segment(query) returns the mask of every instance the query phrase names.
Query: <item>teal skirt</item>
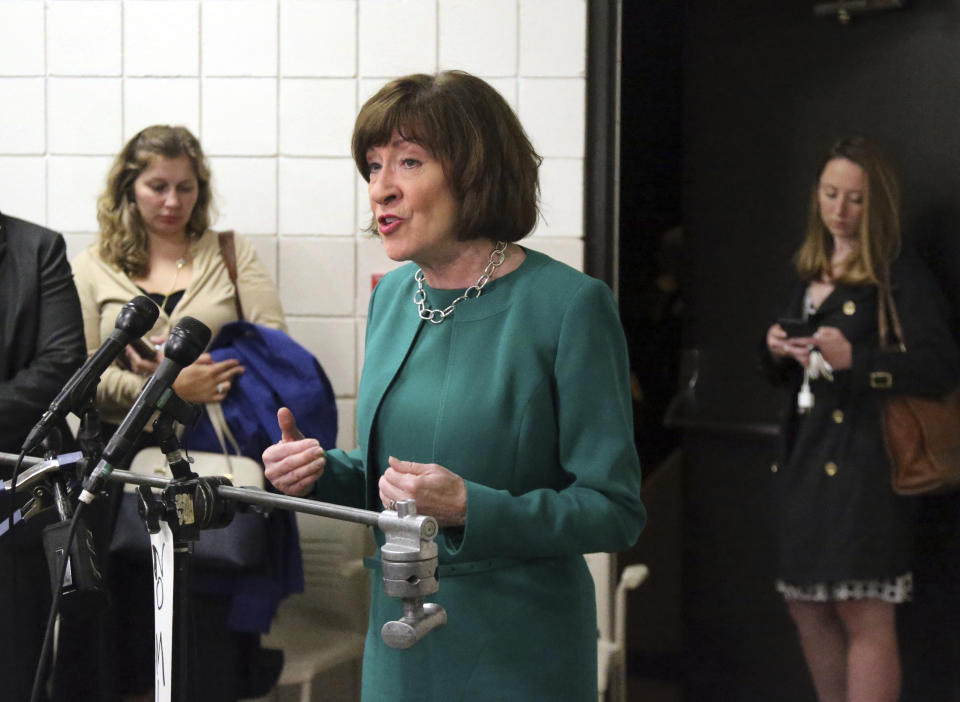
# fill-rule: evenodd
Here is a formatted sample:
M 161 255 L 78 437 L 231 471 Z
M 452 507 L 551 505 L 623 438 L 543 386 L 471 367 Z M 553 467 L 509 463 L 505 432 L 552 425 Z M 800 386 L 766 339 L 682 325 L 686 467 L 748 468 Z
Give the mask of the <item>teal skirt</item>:
M 399 650 L 388 648 L 379 636 L 384 622 L 402 617 L 401 600 L 385 596 L 379 569 L 371 571 L 371 614 L 364 655 L 362 698 L 365 702 L 394 701 L 480 702 L 530 700 L 596 701 L 597 694 L 597 624 L 594 585 L 582 556 L 539 559 L 461 575 L 440 576 L 439 593 L 426 599 L 445 607 L 448 624 L 431 632 L 411 649 Z

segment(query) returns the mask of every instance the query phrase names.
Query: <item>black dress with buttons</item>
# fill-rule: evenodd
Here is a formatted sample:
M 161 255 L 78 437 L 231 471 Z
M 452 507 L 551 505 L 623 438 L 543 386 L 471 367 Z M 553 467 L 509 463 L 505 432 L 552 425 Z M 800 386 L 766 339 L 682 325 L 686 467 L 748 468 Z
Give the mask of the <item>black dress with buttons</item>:
M 849 580 L 888 579 L 910 571 L 915 503 L 909 498 L 898 497 L 890 488 L 890 466 L 883 443 L 880 415 L 881 400 L 891 393 L 940 396 L 960 380 L 960 361 L 947 326 L 946 304 L 925 266 L 917 260 L 898 260 L 891 271 L 894 298 L 903 324 L 907 352 L 880 351 L 877 330 L 877 291 L 874 285 L 837 285 L 810 318 L 813 327 L 836 326 L 853 346 L 852 368 L 833 372 L 833 382 L 823 378 L 810 381 L 815 404 L 806 415 L 797 412 L 796 398 L 804 373 L 793 359 L 776 359 L 764 354 L 770 378 L 789 387 L 784 410 L 782 461 L 774 474 L 780 545 L 778 577 L 787 583 L 800 586 Z M 800 280 L 795 287 L 783 316 L 800 317 L 808 283 Z

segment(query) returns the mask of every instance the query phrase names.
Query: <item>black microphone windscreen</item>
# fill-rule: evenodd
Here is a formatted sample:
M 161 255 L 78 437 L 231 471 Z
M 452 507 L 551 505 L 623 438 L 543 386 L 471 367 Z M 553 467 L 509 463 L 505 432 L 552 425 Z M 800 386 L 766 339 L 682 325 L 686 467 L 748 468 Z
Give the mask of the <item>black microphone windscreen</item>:
M 124 331 L 133 338 L 139 338 L 152 329 L 159 316 L 159 307 L 148 296 L 140 295 L 124 304 L 115 322 L 115 328 Z
M 195 362 L 207 347 L 211 337 L 211 330 L 206 325 L 192 317 L 184 317 L 172 329 L 164 347 L 164 353 L 165 357 L 172 359 L 182 366 L 187 366 Z

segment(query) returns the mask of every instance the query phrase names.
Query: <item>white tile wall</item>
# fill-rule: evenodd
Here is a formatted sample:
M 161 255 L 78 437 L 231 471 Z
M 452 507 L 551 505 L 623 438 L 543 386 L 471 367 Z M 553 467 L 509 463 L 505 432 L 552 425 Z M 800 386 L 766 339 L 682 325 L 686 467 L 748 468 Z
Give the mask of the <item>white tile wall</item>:
M 124 143 L 145 127 L 155 124 L 184 125 L 195 134 L 200 134 L 200 80 L 196 78 L 177 78 L 135 77 L 124 80 L 123 139 Z
M 355 176 L 356 198 L 356 208 L 357 216 L 356 231 L 359 237 L 367 237 L 369 234 L 364 231 L 371 222 L 372 216 L 367 183 L 357 171 Z
M 583 199 L 567 197 L 566 193 L 583 191 L 583 160 L 575 158 L 557 158 L 549 157 L 544 159 L 539 172 L 542 193 L 541 206 L 541 220 L 533 236 L 539 238 L 543 236 L 580 238 L 583 220 Z
M 271 158 L 244 158 L 210 157 L 216 208 L 220 215 L 214 224 L 220 228 L 231 229 L 247 234 L 276 233 L 277 209 L 277 161 Z
M 14 77 L 16 78 L 0 78 L 0 146 L 0 153 L 17 154 L 42 154 L 45 150 L 44 118 L 46 107 L 44 79 L 38 78 Z
M 336 403 L 338 411 L 338 427 L 337 446 L 341 448 L 350 449 L 356 447 L 357 443 L 355 415 L 356 411 L 356 403 L 355 399 L 338 399 Z
M 4 75 L 43 75 L 45 62 L 44 49 L 44 4 L 31 0 L 19 0 L 0 3 L 0 71 Z
M 282 0 L 280 10 L 280 74 L 289 77 L 337 76 L 352 77 L 356 75 L 357 40 L 357 0 L 328 0 L 324 3 L 313 0 Z
M 36 222 L 45 220 L 45 188 L 46 166 L 44 158 L 36 156 L 16 157 L 0 158 L 0 205 L 5 213 L 23 219 Z
M 525 76 L 549 76 L 554 77 L 585 76 L 586 58 L 586 0 L 526 0 L 520 5 L 519 32 L 520 51 L 519 58 L 520 73 Z
M 123 15 L 124 27 L 124 68 L 126 75 L 139 76 L 195 76 L 199 73 L 200 41 L 199 6 L 195 0 L 168 0 L 164 3 L 153 0 L 138 0 L 125 3 Z
M 121 134 L 122 99 L 120 78 L 49 78 L 47 84 L 48 106 L 48 147 L 51 153 L 64 154 L 108 154 L 117 152 L 122 147 Z
M 290 333 L 317 357 L 331 382 L 336 396 L 341 397 L 354 397 L 357 391 L 358 377 L 356 369 L 356 337 L 355 332 L 356 320 L 352 318 L 312 318 L 291 316 L 288 321 Z
M 574 78 L 525 78 L 520 80 L 519 93 L 519 116 L 536 148 L 543 157 L 552 156 L 582 158 L 584 151 L 585 107 L 585 80 Z
M 201 107 L 202 111 L 201 124 L 203 146 L 207 153 L 213 155 L 275 155 L 277 151 L 277 83 L 275 79 L 261 78 L 212 78 L 204 80 L 202 88 Z
M 281 300 L 286 314 L 299 315 L 355 316 L 354 294 L 355 266 L 355 244 L 352 238 L 302 237 L 280 237 L 279 264 L 280 268 L 279 287 Z
M 358 44 L 360 76 L 391 77 L 413 73 L 434 73 L 437 65 L 437 3 L 433 0 L 359 0 L 359 21 Z
M 71 258 L 95 240 L 95 205 L 111 161 L 124 141 L 150 123 L 184 124 L 198 135 L 211 158 L 220 228 L 233 228 L 247 236 L 275 276 L 293 335 L 316 354 L 333 381 L 341 414 L 338 444 L 350 449 L 355 443 L 354 413 L 371 279 L 399 265 L 385 257 L 378 241 L 359 231 L 368 221 L 366 185 L 356 174 L 348 152 L 352 123 L 359 106 L 387 80 L 398 75 L 457 67 L 485 77 L 514 107 L 545 160 L 541 173 L 544 219 L 526 244 L 580 268 L 582 264 L 583 155 L 586 0 L 0 0 L 0 209 L 63 231 Z
M 275 280 L 277 276 L 277 238 L 272 235 L 244 235 L 246 240 L 254 246 L 261 261 L 270 272 Z
M 201 32 L 203 37 L 202 58 L 203 71 L 205 75 L 224 76 L 275 76 L 277 72 L 277 29 L 278 9 L 275 0 L 208 0 L 202 4 Z
M 356 81 L 352 79 L 327 79 L 285 78 L 280 81 L 279 119 L 280 123 L 280 153 L 287 155 L 320 156 L 350 156 L 350 141 L 357 111 L 356 98 Z
M 311 235 L 349 235 L 353 233 L 355 220 L 353 207 L 354 197 L 355 169 L 352 159 L 344 158 L 317 159 L 311 158 L 295 159 L 281 158 L 279 164 L 279 233 L 284 234 Z
M 112 159 L 106 156 L 49 156 L 47 164 L 47 213 L 46 224 L 56 230 L 63 232 L 97 232 L 96 211 L 96 199 L 103 190 L 105 181 Z
M 96 240 L 96 233 L 68 233 L 63 235 L 66 243 L 68 260 L 71 260 L 82 251 L 90 247 Z
M 90 75 L 113 76 L 121 74 L 121 3 L 114 0 L 48 0 L 46 33 L 47 69 L 51 75 Z
M 403 264 L 395 262 L 385 256 L 380 241 L 369 234 L 361 234 L 357 240 L 356 310 L 361 315 L 366 316 L 368 307 L 370 295 L 372 291 L 374 276 L 380 276 Z
M 441 69 L 461 69 L 482 76 L 512 76 L 517 74 L 517 0 L 447 0 L 439 4 L 440 15 L 439 32 L 439 61 Z

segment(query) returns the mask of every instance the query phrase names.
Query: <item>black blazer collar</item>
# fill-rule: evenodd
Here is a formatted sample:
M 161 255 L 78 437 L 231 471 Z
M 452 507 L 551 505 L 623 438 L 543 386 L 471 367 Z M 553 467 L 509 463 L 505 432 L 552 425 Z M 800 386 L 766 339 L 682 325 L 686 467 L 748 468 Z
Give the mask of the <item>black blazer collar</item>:
M 848 301 L 858 302 L 873 295 L 875 291 L 875 286 L 871 285 L 849 285 L 837 284 L 832 292 L 823 302 L 817 312 L 820 315 L 827 314 L 840 308 Z

